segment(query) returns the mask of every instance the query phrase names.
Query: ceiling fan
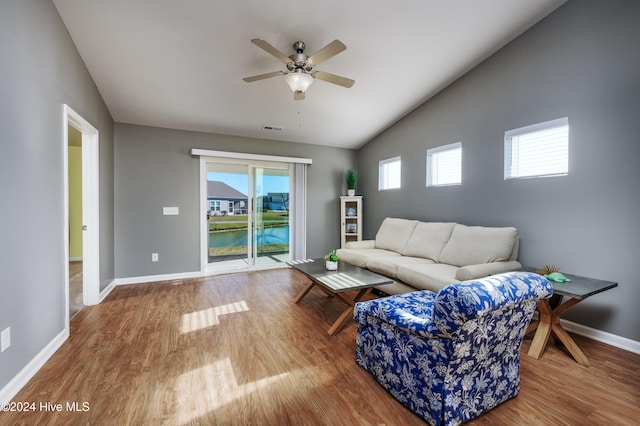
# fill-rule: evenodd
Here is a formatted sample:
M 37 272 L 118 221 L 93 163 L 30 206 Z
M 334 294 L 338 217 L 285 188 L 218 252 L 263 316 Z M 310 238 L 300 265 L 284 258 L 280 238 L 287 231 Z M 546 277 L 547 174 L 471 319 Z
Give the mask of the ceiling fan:
M 333 41 L 309 57 L 304 53 L 305 43 L 301 41 L 297 41 L 292 45 L 296 52 L 288 57 L 263 39 L 257 38 L 251 40 L 251 42 L 276 58 L 286 64 L 287 71 L 279 71 L 242 78 L 246 82 L 252 82 L 269 78 L 285 75 L 286 82 L 294 93 L 294 100 L 303 100 L 305 97 L 305 92 L 312 82 L 314 78 L 348 88 L 352 87 L 355 82 L 354 80 L 318 70 L 314 70 L 316 66 L 343 51 L 346 50 L 346 46 L 338 40 Z

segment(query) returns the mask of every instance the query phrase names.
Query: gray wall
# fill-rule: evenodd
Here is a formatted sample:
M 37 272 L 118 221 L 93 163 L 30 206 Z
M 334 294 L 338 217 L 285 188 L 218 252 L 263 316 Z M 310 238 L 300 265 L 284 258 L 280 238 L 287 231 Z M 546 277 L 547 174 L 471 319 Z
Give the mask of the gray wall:
M 101 280 L 103 288 L 113 280 L 113 121 L 51 1 L 47 0 L 3 0 L 0 12 L 0 199 L 3 207 L 0 225 L 0 268 L 2 275 L 0 282 L 0 330 L 11 327 L 11 347 L 0 355 L 0 390 L 65 327 L 64 291 L 63 178 L 63 104 L 67 103 L 100 131 L 100 225 Z
M 365 236 L 371 239 L 385 216 L 461 222 L 472 225 L 517 226 L 521 237 L 520 259 L 524 265 L 539 266 L 550 263 L 560 265 L 563 271 L 620 282 L 619 287 L 586 300 L 564 316 L 569 320 L 640 342 L 640 287 L 635 267 L 640 257 L 640 189 L 639 145 L 640 123 L 640 2 L 582 0 L 569 2 L 358 151 L 358 165 L 365 202 Z M 503 135 L 506 130 L 566 116 L 570 119 L 570 171 L 567 177 L 503 181 Z M 425 188 L 426 149 L 459 141 L 463 142 L 463 185 L 454 187 Z M 402 157 L 402 190 L 377 191 L 377 168 L 379 160 L 398 155 Z
M 344 194 L 344 172 L 355 165 L 355 151 L 351 150 L 266 140 L 121 124 L 115 124 L 115 275 L 120 278 L 200 271 L 199 159 L 190 155 L 191 149 L 196 148 L 247 153 L 311 158 L 313 163 L 308 170 L 307 256 L 318 257 L 324 255 L 328 250 L 339 246 L 339 195 Z M 179 216 L 162 216 L 162 207 L 179 206 Z M 151 262 L 152 252 L 159 253 L 159 262 Z

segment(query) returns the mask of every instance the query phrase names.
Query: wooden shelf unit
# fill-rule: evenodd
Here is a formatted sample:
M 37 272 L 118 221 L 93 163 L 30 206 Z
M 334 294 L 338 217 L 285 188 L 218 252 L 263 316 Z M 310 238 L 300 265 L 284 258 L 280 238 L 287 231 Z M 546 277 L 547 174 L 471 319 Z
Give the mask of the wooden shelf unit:
M 347 242 L 358 241 L 362 241 L 362 196 L 340 196 L 341 216 L 341 248 L 345 248 Z M 349 213 L 356 213 L 350 215 Z

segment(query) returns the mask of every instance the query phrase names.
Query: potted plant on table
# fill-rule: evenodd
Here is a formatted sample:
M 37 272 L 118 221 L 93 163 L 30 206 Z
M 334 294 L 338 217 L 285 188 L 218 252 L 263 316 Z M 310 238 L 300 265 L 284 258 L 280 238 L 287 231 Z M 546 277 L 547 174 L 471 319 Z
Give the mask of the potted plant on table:
M 337 255 L 335 249 L 328 254 L 324 257 L 325 261 L 326 261 L 326 265 L 325 265 L 327 270 L 337 270 L 338 266 L 338 260 L 339 260 Z
M 348 169 L 346 173 L 346 177 L 347 193 L 348 196 L 354 196 L 355 194 L 355 189 L 357 181 L 357 174 L 356 170 L 352 169 Z

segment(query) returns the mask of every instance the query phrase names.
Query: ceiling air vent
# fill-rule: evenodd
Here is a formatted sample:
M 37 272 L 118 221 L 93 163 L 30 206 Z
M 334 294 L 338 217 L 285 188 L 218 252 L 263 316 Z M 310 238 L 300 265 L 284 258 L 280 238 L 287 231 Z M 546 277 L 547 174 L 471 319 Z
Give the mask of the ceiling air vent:
M 283 128 L 279 126 L 271 125 L 263 125 L 262 128 L 262 130 L 274 131 L 278 131 L 279 132 L 283 130 Z

